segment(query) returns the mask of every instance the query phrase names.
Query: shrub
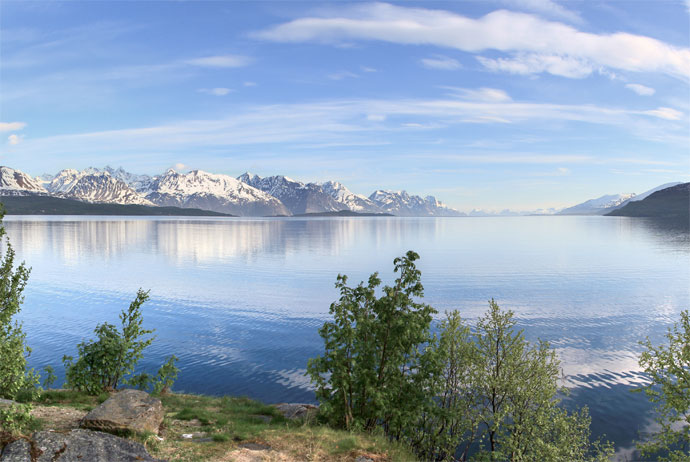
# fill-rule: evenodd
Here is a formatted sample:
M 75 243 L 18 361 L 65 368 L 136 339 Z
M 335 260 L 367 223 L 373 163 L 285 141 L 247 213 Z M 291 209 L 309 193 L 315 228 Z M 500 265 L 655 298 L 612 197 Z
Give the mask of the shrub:
M 38 390 L 36 386 L 40 377 L 32 370 L 27 370 L 27 358 L 32 350 L 25 344 L 25 334 L 20 323 L 13 319 L 20 311 L 24 299 L 23 292 L 27 284 L 30 271 L 23 262 L 15 267 L 16 254 L 9 241 L 2 223 L 4 212 L 0 209 L 0 398 L 15 400 L 20 396 L 26 396 L 30 399 L 37 396 Z M 18 431 L 25 427 L 30 421 L 30 405 L 15 405 L 0 409 L 0 427 L 10 431 Z
M 651 383 L 643 389 L 649 400 L 657 405 L 657 413 L 655 420 L 661 429 L 647 441 L 638 443 L 637 446 L 645 456 L 664 461 L 685 461 L 690 459 L 690 316 L 688 311 L 682 311 L 680 323 L 675 325 L 666 333 L 667 345 L 653 346 L 648 338 L 642 345 L 646 347 L 639 360 L 639 364 L 650 377 Z
M 410 250 L 404 257 L 394 259 L 395 272 L 399 274 L 393 286 L 383 286 L 380 297 L 376 298 L 376 291 L 381 283 L 377 273 L 371 275 L 366 286 L 363 282 L 355 287 L 348 287 L 346 275 L 338 275 L 336 286 L 340 291 L 340 299 L 330 306 L 333 322 L 326 322 L 319 332 L 325 343 L 324 355 L 308 360 L 307 373 L 316 387 L 316 395 L 321 404 L 320 412 L 332 425 L 348 428 L 361 428 L 370 430 L 381 423 L 389 436 L 398 437 L 411 420 L 416 421 L 420 405 L 423 401 L 425 382 L 428 378 L 426 362 L 422 361 L 424 346 L 430 339 L 429 329 L 434 309 L 414 300 L 424 295 L 419 273 L 414 263 L 420 256 Z
M 143 319 L 140 306 L 149 298 L 148 292 L 140 289 L 127 310 L 123 310 L 120 315 L 121 325 L 121 330 L 109 323 L 99 324 L 95 330 L 98 340 L 79 343 L 78 348 L 78 357 L 76 361 L 70 356 L 64 356 L 63 360 L 66 370 L 67 386 L 96 395 L 104 391 L 111 391 L 117 389 L 120 384 L 127 382 L 127 376 L 132 374 L 138 362 L 143 356 L 143 350 L 151 344 L 155 337 L 144 338 L 155 331 L 143 329 Z M 141 378 L 135 376 L 133 380 L 141 382 Z
M 180 370 L 175 365 L 178 359 L 175 355 L 171 355 L 168 359 L 160 368 L 157 373 L 156 380 L 153 387 L 154 393 L 161 394 L 165 394 L 169 392 Z

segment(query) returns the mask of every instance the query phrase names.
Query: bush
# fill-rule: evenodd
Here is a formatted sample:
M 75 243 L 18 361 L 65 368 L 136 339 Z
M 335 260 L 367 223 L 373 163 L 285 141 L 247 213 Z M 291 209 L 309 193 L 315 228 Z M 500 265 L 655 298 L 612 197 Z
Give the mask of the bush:
M 340 300 L 330 306 L 333 322 L 326 322 L 319 332 L 325 343 L 325 355 L 309 360 L 307 371 L 316 386 L 316 394 L 321 404 L 320 412 L 332 425 L 370 430 L 380 426 L 390 439 L 402 440 L 414 449 L 421 460 L 433 461 L 450 460 L 526 461 L 605 461 L 614 453 L 610 443 L 590 442 L 590 419 L 586 409 L 570 414 L 558 407 L 557 393 L 566 391 L 558 387 L 560 365 L 555 353 L 545 341 L 532 346 L 515 327 L 513 312 L 503 312 L 491 299 L 488 313 L 480 319 L 473 334 L 455 310 L 440 323 L 440 335 L 430 336 L 430 323 L 434 308 L 414 300 L 424 294 L 419 273 L 414 264 L 419 255 L 409 251 L 405 257 L 394 259 L 395 271 L 401 274 L 393 287 L 384 286 L 378 299 L 375 293 L 381 281 L 375 272 L 366 286 L 347 287 L 347 277 L 339 275 L 336 285 L 340 290 Z
M 640 357 L 639 364 L 650 377 L 651 383 L 643 389 L 649 400 L 657 405 L 657 413 L 655 420 L 661 429 L 647 441 L 638 443 L 637 447 L 646 457 L 654 457 L 662 461 L 690 461 L 690 316 L 688 311 L 682 311 L 680 322 L 666 333 L 668 344 L 654 347 L 648 339 L 641 344 L 647 348 Z
M 139 290 L 135 298 L 127 309 L 120 314 L 121 330 L 109 323 L 99 324 L 95 330 L 98 340 L 79 343 L 77 347 L 79 355 L 76 361 L 70 356 L 64 356 L 63 360 L 66 370 L 66 386 L 96 395 L 104 391 L 113 391 L 122 383 L 127 383 L 128 375 L 137 385 L 141 385 L 141 377 L 131 376 L 138 362 L 143 356 L 143 350 L 151 344 L 155 337 L 144 338 L 155 331 L 143 329 L 143 319 L 140 306 L 149 298 L 148 291 Z
M 25 334 L 20 323 L 13 319 L 20 311 L 24 299 L 23 292 L 28 281 L 30 270 L 23 262 L 15 267 L 15 252 L 10 243 L 2 223 L 4 212 L 0 210 L 0 392 L 0 398 L 16 400 L 20 395 L 34 397 L 38 394 L 37 384 L 40 377 L 32 370 L 26 370 L 27 358 L 32 350 L 25 345 Z M 10 431 L 18 431 L 25 427 L 30 421 L 30 405 L 16 405 L 6 408 L 0 409 L 0 427 Z
M 348 287 L 346 275 L 338 275 L 336 286 L 340 291 L 340 299 L 329 307 L 334 320 L 323 325 L 319 332 L 325 343 L 324 355 L 308 360 L 307 373 L 316 387 L 316 395 L 321 404 L 320 413 L 335 427 L 372 429 L 381 423 L 389 436 L 398 437 L 410 421 L 416 421 L 424 394 L 425 382 L 429 377 L 423 357 L 425 344 L 431 340 L 429 329 L 434 309 L 414 300 L 424 295 L 419 273 L 414 263 L 420 257 L 410 250 L 404 257 L 394 259 L 395 272 L 400 274 L 393 286 L 384 286 L 380 297 L 376 298 L 376 291 L 381 283 L 377 273 L 371 275 L 366 286 L 363 282 L 355 287 Z

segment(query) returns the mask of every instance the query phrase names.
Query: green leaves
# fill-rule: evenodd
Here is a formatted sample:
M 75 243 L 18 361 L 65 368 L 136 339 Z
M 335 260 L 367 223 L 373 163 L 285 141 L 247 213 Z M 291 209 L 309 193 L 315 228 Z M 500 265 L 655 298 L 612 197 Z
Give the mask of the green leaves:
M 98 324 L 94 332 L 99 340 L 82 342 L 77 346 L 78 352 L 78 360 L 68 356 L 62 357 L 66 370 L 67 386 L 96 395 L 104 391 L 111 391 L 117 389 L 121 382 L 127 381 L 126 377 L 133 373 L 137 363 L 143 356 L 143 350 L 151 344 L 156 337 L 144 338 L 155 331 L 143 329 L 143 317 L 141 311 L 141 307 L 145 301 L 149 299 L 149 292 L 140 289 L 127 310 L 123 310 L 120 315 L 121 329 L 109 323 Z M 136 381 L 136 385 L 141 386 L 142 378 L 130 377 Z
M 25 335 L 20 324 L 13 319 L 19 312 L 24 299 L 23 292 L 27 284 L 30 271 L 23 262 L 15 267 L 15 252 L 8 239 L 2 223 L 4 213 L 0 208 L 0 398 L 15 400 L 19 395 L 33 397 L 37 394 L 38 375 L 32 370 L 26 370 L 27 358 L 31 351 L 25 344 Z M 19 431 L 30 422 L 29 406 L 19 405 L 0 409 L 0 427 L 10 431 Z
M 321 412 L 332 425 L 348 428 L 372 429 L 380 423 L 390 435 L 400 435 L 403 427 L 410 421 L 415 419 L 421 402 L 419 396 L 426 371 L 420 364 L 424 344 L 430 340 L 429 328 L 434 310 L 430 306 L 417 302 L 415 298 L 424 295 L 419 273 L 414 263 L 420 256 L 410 250 L 404 257 L 394 259 L 395 272 L 399 274 L 393 286 L 383 286 L 380 298 L 375 295 L 381 283 L 377 273 L 371 275 L 366 285 L 362 282 L 355 287 L 348 287 L 346 276 L 338 275 L 336 286 L 340 291 L 340 300 L 331 305 L 330 311 L 334 321 L 325 323 L 319 332 L 324 341 L 324 355 L 309 360 L 307 372 L 316 387 L 317 397 L 321 403 Z
M 650 377 L 651 383 L 643 389 L 649 400 L 657 405 L 657 414 L 655 419 L 661 429 L 647 441 L 638 443 L 638 447 L 647 458 L 653 456 L 663 461 L 684 461 L 690 459 L 690 315 L 687 310 L 681 313 L 680 323 L 675 324 L 666 334 L 667 344 L 654 347 L 648 339 L 641 344 L 647 348 L 640 357 L 639 364 Z

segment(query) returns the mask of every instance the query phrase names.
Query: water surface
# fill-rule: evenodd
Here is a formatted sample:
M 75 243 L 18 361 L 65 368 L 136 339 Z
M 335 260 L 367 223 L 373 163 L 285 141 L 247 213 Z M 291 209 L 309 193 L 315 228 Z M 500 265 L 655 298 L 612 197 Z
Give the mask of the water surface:
M 379 270 L 385 282 L 393 280 L 392 260 L 411 248 L 419 253 L 426 301 L 440 311 L 457 309 L 472 322 L 485 312 L 488 298 L 513 311 L 529 339 L 550 340 L 563 361 L 564 382 L 572 391 L 568 406 L 589 405 L 594 435 L 604 434 L 624 449 L 650 425 L 649 407 L 643 395 L 629 392 L 645 381 L 636 362 L 641 349 L 637 342 L 648 336 L 657 344 L 682 309 L 690 308 L 690 235 L 687 229 L 649 220 L 618 217 L 391 218 L 316 218 L 302 219 L 71 217 L 7 217 L 4 222 L 17 253 L 32 269 L 22 316 L 32 354 L 30 363 L 37 368 L 51 364 L 63 380 L 62 354 L 75 354 L 77 343 L 89 337 L 98 322 L 118 322 L 118 313 L 130 303 L 138 288 L 151 289 L 151 301 L 144 306 L 145 325 L 156 329 L 157 338 L 141 364 L 153 372 L 168 354 L 176 353 L 182 371 L 175 386 L 176 390 L 200 393 L 246 395 L 269 402 L 315 400 L 304 373 L 307 359 L 323 351 L 317 330 L 328 317 L 328 305 L 338 297 L 333 285 L 338 273 L 347 274 L 353 284 Z

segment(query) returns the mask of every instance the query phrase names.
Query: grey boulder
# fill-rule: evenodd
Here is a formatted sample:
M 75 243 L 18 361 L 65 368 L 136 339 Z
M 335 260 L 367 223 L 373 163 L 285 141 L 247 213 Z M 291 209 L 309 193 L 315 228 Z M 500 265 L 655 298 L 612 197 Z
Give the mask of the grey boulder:
M 88 413 L 80 423 L 80 427 L 114 433 L 131 431 L 140 433 L 147 432 L 157 434 L 164 417 L 164 410 L 160 400 L 152 397 L 144 391 L 126 389 L 115 394 L 99 406 Z
M 142 444 L 109 434 L 80 429 L 76 429 L 66 433 L 62 433 L 47 431 L 36 432 L 32 437 L 32 442 L 23 439 L 17 440 L 7 445 L 0 456 L 0 462 L 135 462 L 164 462 L 150 456 Z
M 300 419 L 309 417 L 318 413 L 318 407 L 310 404 L 294 403 L 282 403 L 273 405 L 283 416 L 289 419 Z

